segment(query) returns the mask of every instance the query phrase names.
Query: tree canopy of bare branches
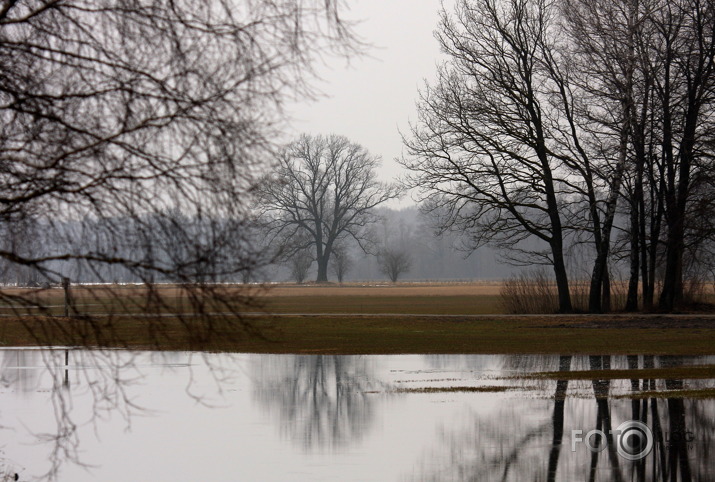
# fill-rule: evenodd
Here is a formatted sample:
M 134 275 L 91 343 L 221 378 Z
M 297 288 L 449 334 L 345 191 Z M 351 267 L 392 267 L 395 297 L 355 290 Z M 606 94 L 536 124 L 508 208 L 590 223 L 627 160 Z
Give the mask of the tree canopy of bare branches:
M 279 150 L 275 140 L 285 117 L 281 110 L 286 99 L 314 95 L 310 85 L 313 59 L 330 50 L 346 55 L 355 44 L 335 1 L 175 1 L 81 0 L 27 1 L 0 0 L 0 226 L 3 232 L 16 232 L 12 225 L 30 220 L 41 235 L 45 250 L 16 249 L 17 243 L 0 243 L 0 256 L 6 264 L 25 266 L 40 273 L 45 280 L 56 281 L 81 264 L 95 270 L 95 281 L 105 281 L 100 265 L 120 267 L 145 282 L 156 278 L 188 284 L 207 278 L 201 273 L 221 266 L 219 278 L 240 277 L 258 261 L 259 251 L 248 234 L 250 194 L 260 168 Z
M 313 251 L 306 248 L 293 253 L 288 261 L 288 266 L 289 266 L 292 278 L 299 284 L 304 282 L 313 263 Z
M 398 248 L 393 247 L 383 249 L 378 256 L 378 260 L 381 272 L 387 276 L 391 282 L 396 283 L 400 276 L 408 272 L 411 268 L 412 264 L 412 260 L 408 252 Z
M 333 249 L 332 269 L 339 283 L 343 282 L 346 276 L 353 266 L 353 260 L 346 245 L 337 244 Z
M 318 269 L 316 282 L 326 282 L 328 278 L 328 266 L 337 244 L 345 239 L 353 239 L 365 250 L 370 250 L 371 240 L 369 226 L 377 220 L 372 208 L 398 196 L 400 190 L 394 185 L 378 182 L 375 169 L 379 166 L 379 158 L 372 155 L 363 147 L 342 136 L 315 136 L 303 135 L 287 147 L 279 158 L 275 169 L 260 187 L 259 208 L 271 241 L 280 250 L 289 253 L 311 246 L 314 250 Z
M 408 186 L 420 188 L 427 210 L 438 216 L 442 229 L 451 229 L 471 235 L 475 249 L 485 241 L 508 249 L 510 260 L 551 264 L 559 292 L 559 311 L 572 310 L 564 254 L 566 241 L 591 244 L 593 259 L 588 310 L 595 312 L 610 309 L 609 264 L 612 260 L 613 233 L 625 233 L 630 250 L 620 257 L 630 259 L 629 310 L 638 306 L 639 281 L 642 285 L 643 306 L 653 305 L 656 265 L 665 264 L 659 307 L 671 311 L 683 300 L 684 258 L 701 259 L 707 231 L 697 217 L 703 215 L 705 193 L 712 192 L 712 120 L 715 80 L 715 3 L 690 0 L 672 2 L 656 0 L 604 2 L 529 0 L 458 0 L 453 16 L 444 11 L 436 36 L 448 59 L 438 70 L 437 79 L 421 92 L 418 120 L 404 140 L 408 152 L 401 162 L 411 171 Z M 523 250 L 526 238 L 539 239 L 545 251 Z M 619 209 L 628 223 L 617 221 Z
M 443 11 L 436 37 L 450 59 L 439 68 L 437 81 L 422 92 L 419 108 L 419 119 L 405 143 L 408 156 L 401 161 L 411 172 L 410 186 L 419 188 L 432 211 L 443 215 L 442 224 L 469 233 L 478 245 L 485 241 L 494 242 L 504 247 L 515 248 L 525 237 L 536 236 L 549 246 L 547 252 L 535 253 L 553 266 L 559 291 L 560 310 L 571 311 L 571 305 L 564 256 L 564 214 L 561 203 L 571 189 L 565 176 L 570 153 L 560 152 L 558 143 L 565 135 L 560 131 L 557 115 L 549 104 L 549 96 L 556 87 L 549 65 L 549 9 L 546 1 L 512 0 L 506 3 L 492 0 L 458 1 L 455 17 Z

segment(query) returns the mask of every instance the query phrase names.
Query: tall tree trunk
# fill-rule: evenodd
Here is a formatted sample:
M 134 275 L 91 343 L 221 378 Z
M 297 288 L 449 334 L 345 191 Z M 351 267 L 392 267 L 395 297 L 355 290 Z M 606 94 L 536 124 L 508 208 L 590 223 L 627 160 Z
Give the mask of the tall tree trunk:
M 637 212 L 632 214 L 632 220 L 637 226 L 637 230 L 630 234 L 637 243 L 637 250 L 631 250 L 631 258 L 639 258 L 638 264 L 640 269 L 642 300 L 643 309 L 650 310 L 653 304 L 654 282 L 654 274 L 649 267 L 649 243 L 655 247 L 658 243 L 661 207 L 659 183 L 655 176 L 656 158 L 655 151 L 657 142 L 655 141 L 656 123 L 656 116 L 652 100 L 655 91 L 653 77 L 646 68 L 643 72 L 644 92 L 643 101 L 638 116 L 634 108 L 632 112 L 633 122 L 633 145 L 635 153 L 635 184 L 633 206 Z M 645 180 L 648 175 L 649 186 L 650 230 L 651 236 L 649 241 L 647 237 Z M 635 303 L 628 306 L 637 309 L 637 298 L 638 282 L 635 286 Z M 632 274 L 638 276 L 637 272 Z
M 638 292 L 640 265 L 639 232 L 640 232 L 639 215 L 639 209 L 640 203 L 637 199 L 633 199 L 630 208 L 630 230 L 629 234 L 630 250 L 630 268 L 628 289 L 625 310 L 630 312 L 638 310 Z
M 649 262 L 649 248 L 646 236 L 645 214 L 644 210 L 645 206 L 644 200 L 642 200 L 640 211 L 640 230 L 639 234 L 640 244 L 640 263 L 642 287 L 642 305 L 644 310 L 649 310 L 653 308 L 654 285 L 655 282 L 653 266 Z M 657 247 L 657 242 L 651 239 L 651 243 Z
M 592 273 L 589 297 L 589 312 L 594 313 L 598 313 L 610 310 L 610 281 L 608 275 L 608 259 L 610 252 L 610 237 L 615 217 L 618 197 L 623 176 L 626 156 L 624 149 L 618 163 L 614 177 L 611 194 L 607 202 L 607 211 L 604 219 L 600 242 L 601 243 L 597 243 L 597 254 Z M 603 306 L 603 300 L 608 300 L 609 306 Z M 608 288 L 606 293 L 603 288 Z
M 563 246 L 561 238 L 559 236 L 558 240 L 554 240 L 551 245 L 554 259 L 554 271 L 557 287 L 559 303 L 559 313 L 570 313 L 573 311 L 570 294 L 569 287 L 568 277 L 563 255 Z
M 323 256 L 318 257 L 317 261 L 318 265 L 318 271 L 316 281 L 318 283 L 328 283 L 328 257 L 324 253 Z
M 684 238 L 688 198 L 691 187 L 690 179 L 697 160 L 698 127 L 704 122 L 700 117 L 700 111 L 708 116 L 712 106 L 712 91 L 715 78 L 715 43 L 713 39 L 713 2 L 694 2 L 690 4 L 689 16 L 675 19 L 683 29 L 672 30 L 674 37 L 668 39 L 664 56 L 665 80 L 662 97 L 663 111 L 663 148 L 667 157 L 666 218 L 668 230 L 666 244 L 666 267 L 663 289 L 659 302 L 660 309 L 673 310 L 683 301 L 683 259 L 685 242 Z M 681 32 L 690 37 L 680 37 Z M 674 142 L 679 142 L 676 151 Z M 681 62 L 686 57 L 687 63 Z
M 654 193 L 658 191 L 654 175 L 654 167 L 655 161 L 653 133 L 655 129 L 654 116 L 650 107 L 650 96 L 646 95 L 641 112 L 640 121 L 634 135 L 634 144 L 636 155 L 635 201 L 638 214 L 637 220 L 638 226 L 637 236 L 639 250 L 641 283 L 643 309 L 650 310 L 653 304 L 654 278 L 649 267 L 649 241 L 647 237 L 646 209 L 644 181 L 647 169 L 650 185 L 650 225 L 651 235 L 655 229 L 659 231 L 659 222 L 656 218 L 660 210 L 658 201 L 653 207 L 653 200 L 659 198 Z M 657 247 L 657 237 L 651 236 L 650 243 Z M 650 132 L 650 138 L 646 151 L 646 131 Z M 646 84 L 651 86 L 650 80 L 646 80 Z
M 628 73 L 627 82 L 621 104 L 623 115 L 623 123 L 620 128 L 619 137 L 619 150 L 618 159 L 611 182 L 610 193 L 607 200 L 606 211 L 600 236 L 596 236 L 597 255 L 592 274 L 589 298 L 589 312 L 596 313 L 610 310 L 610 281 L 608 277 L 607 267 L 610 250 L 610 237 L 613 226 L 627 159 L 629 138 L 631 129 L 632 93 L 632 70 Z M 602 300 L 608 300 L 609 306 L 604 306 Z M 603 287 L 607 287 L 609 292 L 602 292 Z M 599 221 L 595 217 L 594 222 Z
M 322 250 L 322 255 L 318 259 L 318 276 L 316 281 L 319 283 L 328 283 L 328 269 L 331 255 L 333 250 L 334 242 L 334 237 L 330 235 L 327 235 L 327 241 L 324 246 Z M 335 232 L 334 228 L 331 232 Z
M 603 274 L 607 261 L 601 247 L 599 248 L 593 267 L 590 285 L 588 311 L 591 313 L 600 313 L 602 310 L 601 300 L 602 302 Z
M 663 287 L 659 301 L 659 306 L 662 310 L 671 311 L 677 307 L 682 302 L 683 286 L 683 266 L 682 261 L 684 250 L 683 231 L 682 221 L 676 220 L 668 225 L 668 234 L 666 244 L 666 263 Z
M 666 215 L 668 230 L 666 245 L 666 269 L 663 289 L 659 302 L 660 308 L 670 311 L 681 304 L 683 296 L 683 257 L 685 249 L 685 221 L 690 183 L 691 167 L 693 163 L 696 126 L 699 112 L 699 105 L 691 105 L 687 112 L 683 138 L 679 149 L 680 161 L 678 168 L 677 184 L 671 183 L 669 187 L 672 191 L 667 195 L 668 202 L 666 206 L 669 211 Z
M 643 269 L 647 269 L 648 273 L 647 277 L 648 281 L 647 285 L 644 285 L 644 308 L 650 309 L 654 306 L 656 277 L 656 267 L 658 256 L 658 240 L 660 239 L 662 222 L 664 214 L 663 196 L 659 193 L 662 192 L 662 185 L 658 189 L 652 188 L 651 200 L 655 200 L 656 208 L 650 218 L 650 244 L 644 243 L 643 249 L 648 252 L 643 255 L 648 257 Z M 645 233 L 642 237 L 645 238 Z
M 606 264 L 603 276 L 602 283 L 602 292 L 601 307 L 603 312 L 611 312 L 611 290 L 610 273 Z

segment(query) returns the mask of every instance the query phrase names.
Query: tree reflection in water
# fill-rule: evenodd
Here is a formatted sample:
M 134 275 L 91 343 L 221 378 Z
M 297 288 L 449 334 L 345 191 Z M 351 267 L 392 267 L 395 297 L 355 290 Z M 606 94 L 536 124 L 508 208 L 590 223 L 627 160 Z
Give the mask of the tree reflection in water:
M 132 402 L 126 390 L 138 374 L 132 369 L 135 360 L 125 352 L 111 351 L 87 351 L 81 350 L 69 352 L 65 350 L 37 350 L 19 349 L 0 351 L 0 379 L 5 393 L 15 393 L 20 400 L 45 395 L 44 405 L 49 409 L 44 413 L 36 413 L 32 421 L 43 427 L 42 432 L 35 432 L 35 423 L 22 422 L 38 443 L 37 450 L 47 451 L 48 468 L 41 478 L 57 479 L 62 464 L 69 463 L 84 465 L 85 461 L 81 459 L 79 427 L 94 424 L 116 413 L 128 420 L 138 408 Z M 91 407 L 76 408 L 73 395 L 82 395 L 82 400 L 91 400 Z M 15 466 L 13 460 L 6 460 L 6 472 L 21 471 L 25 468 Z M 76 377 L 72 388 L 69 373 L 69 364 L 83 368 L 72 372 Z M 17 437 L 23 436 L 15 428 L 10 432 Z M 51 432 L 47 430 L 48 425 L 54 426 Z
M 93 459 L 87 457 L 86 450 L 99 441 L 100 433 L 119 424 L 130 430 L 134 416 L 152 414 L 162 406 L 143 407 L 137 400 L 146 381 L 146 367 L 163 370 L 177 363 L 187 372 L 185 391 L 195 402 L 209 402 L 210 392 L 215 394 L 232 368 L 220 365 L 208 357 L 198 355 L 201 359 L 199 366 L 208 370 L 213 386 L 207 389 L 207 380 L 196 380 L 192 375 L 192 354 L 165 352 L 131 352 L 123 350 L 7 349 L 0 351 L 0 406 L 5 407 L 3 421 L 0 429 L 7 443 L 0 446 L 0 480 L 14 480 L 15 473 L 20 473 L 20 480 L 62 480 L 62 470 L 67 464 L 91 468 Z M 38 466 L 23 467 L 9 454 L 19 451 L 28 459 L 38 461 Z M 27 458 L 30 450 L 37 455 Z
M 361 356 L 309 355 L 263 357 L 261 365 L 255 368 L 255 398 L 265 410 L 277 412 L 281 427 L 287 437 L 302 444 L 305 449 L 336 448 L 361 439 L 369 428 L 374 418 L 374 408 L 370 391 L 385 388 L 374 376 L 368 358 Z
M 465 430 L 440 431 L 439 442 L 418 464 L 415 472 L 409 476 L 408 480 L 500 480 L 504 481 L 543 480 L 633 481 L 644 482 L 648 480 L 669 481 L 715 480 L 711 456 L 715 431 L 715 400 L 692 400 L 676 397 L 635 399 L 631 400 L 608 398 L 615 380 L 591 380 L 593 406 L 580 391 L 574 396 L 568 396 L 569 378 L 551 381 L 552 395 L 546 403 L 525 403 L 523 399 L 505 400 L 499 404 L 497 414 L 472 410 Z M 638 420 L 646 424 L 653 432 L 654 444 L 650 453 L 642 460 L 630 461 L 618 455 L 616 438 L 609 432 L 626 420 Z M 569 371 L 575 365 L 595 370 L 608 370 L 612 368 L 613 356 L 576 357 L 562 356 L 558 358 L 558 371 Z M 635 356 L 626 358 L 627 367 L 631 369 L 681 365 L 682 361 L 672 357 Z M 633 392 L 658 388 L 674 390 L 687 386 L 683 380 L 632 379 L 628 382 Z M 592 428 L 607 434 L 605 442 L 592 435 L 591 445 L 606 444 L 601 452 L 592 452 L 582 443 L 575 444 L 575 452 L 571 451 L 571 430 L 581 430 L 583 439 Z M 524 357 L 503 364 L 524 368 Z M 547 366 L 554 366 L 552 360 L 544 360 Z

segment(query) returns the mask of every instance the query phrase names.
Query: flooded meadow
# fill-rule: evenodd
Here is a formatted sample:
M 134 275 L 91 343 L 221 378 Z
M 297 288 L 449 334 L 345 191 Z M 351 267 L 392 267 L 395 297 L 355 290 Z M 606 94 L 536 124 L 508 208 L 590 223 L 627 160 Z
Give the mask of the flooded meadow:
M 712 480 L 715 476 L 715 462 L 711 457 L 715 427 L 715 381 L 710 373 L 715 357 L 496 355 L 278 355 L 70 350 L 0 349 L 0 478 L 27 480 L 319 480 L 452 481 L 471 480 Z

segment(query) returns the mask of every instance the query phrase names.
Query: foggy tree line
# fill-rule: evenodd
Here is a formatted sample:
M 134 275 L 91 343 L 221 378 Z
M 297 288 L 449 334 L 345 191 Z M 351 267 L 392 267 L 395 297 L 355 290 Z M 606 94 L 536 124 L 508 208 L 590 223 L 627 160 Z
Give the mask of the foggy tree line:
M 120 262 L 112 263 L 103 258 L 97 259 L 54 260 L 44 265 L 49 271 L 61 273 L 77 283 L 231 283 L 285 281 L 303 282 L 317 275 L 317 268 L 311 250 L 294 252 L 278 259 L 266 244 L 263 231 L 249 220 L 234 220 L 189 217 L 180 213 L 154 214 L 141 218 L 142 230 L 136 226 L 137 219 L 120 218 L 58 224 L 49 228 L 37 219 L 0 226 L 2 249 L 14 249 L 25 257 L 46 258 L 73 248 L 100 253 L 112 252 Z M 384 269 L 382 256 L 387 252 L 398 253 L 408 260 L 408 268 L 401 268 L 397 274 L 397 280 L 468 280 L 477 279 L 498 280 L 510 276 L 517 269 L 499 261 L 497 252 L 486 247 L 470 254 L 462 248 L 462 237 L 449 233 L 437 236 L 430 219 L 421 213 L 416 205 L 401 209 L 377 208 L 373 214 L 377 220 L 369 230 L 373 249 L 366 254 L 357 242 L 342 242 L 333 252 L 328 269 L 328 278 L 339 282 L 391 279 Z M 0 264 L 0 284 L 25 286 L 46 286 L 48 281 L 42 272 L 29 266 L 2 260 Z M 234 236 L 236 231 L 247 233 L 239 237 Z
M 385 269 L 383 258 L 385 252 L 399 253 L 409 260 L 409 268 L 399 270 L 397 281 L 420 281 L 443 280 L 450 281 L 489 280 L 496 281 L 507 278 L 517 272 L 519 268 L 502 262 L 497 251 L 487 246 L 471 253 L 463 246 L 464 242 L 461 235 L 453 233 L 437 234 L 429 217 L 421 213 L 418 205 L 398 209 L 383 206 L 375 209 L 374 214 L 378 220 L 371 226 L 372 249 L 366 253 L 356 242 L 340 244 L 340 251 L 334 253 L 328 269 L 329 281 L 346 282 L 391 280 Z M 317 274 L 317 268 L 310 251 L 301 258 L 301 253 L 295 253 L 257 272 L 254 281 L 314 281 Z M 295 276 L 295 264 L 301 264 L 304 268 L 301 278 Z M 577 263 L 571 262 L 570 266 L 575 274 L 579 274 Z M 337 272 L 342 270 L 342 276 Z
M 46 273 L 60 273 L 78 283 L 116 283 L 131 282 L 152 284 L 157 282 L 172 283 L 212 283 L 224 281 L 242 282 L 252 271 L 270 261 L 258 255 L 261 249 L 255 236 L 244 234 L 251 231 L 245 220 L 192 217 L 177 212 L 148 214 L 135 218 L 119 217 L 110 219 L 74 221 L 50 224 L 39 220 L 26 219 L 21 222 L 0 225 L 1 240 L 0 247 L 7 251 L 13 250 L 23 257 L 45 260 L 40 268 L 12 262 L 6 259 L 0 260 L 0 282 L 25 286 L 45 286 L 57 280 L 45 277 Z M 57 257 L 70 250 L 83 250 L 89 255 L 79 258 Z
M 508 250 L 516 261 L 551 265 L 558 290 L 560 312 L 572 311 L 565 245 L 580 242 L 591 246 L 589 311 L 610 310 L 610 264 L 618 255 L 630 265 L 628 309 L 653 306 L 672 311 L 683 301 L 684 283 L 707 267 L 713 244 L 713 100 L 715 76 L 715 2 L 694 0 L 588 0 L 458 0 L 454 14 L 443 10 L 436 37 L 448 59 L 438 68 L 437 79 L 422 90 L 418 106 L 419 118 L 403 138 L 408 152 L 401 162 L 411 173 L 410 186 L 420 189 L 424 207 L 440 219 L 442 227 L 469 234 L 474 248 L 487 243 Z M 524 249 L 524 240 L 538 239 L 545 249 Z

